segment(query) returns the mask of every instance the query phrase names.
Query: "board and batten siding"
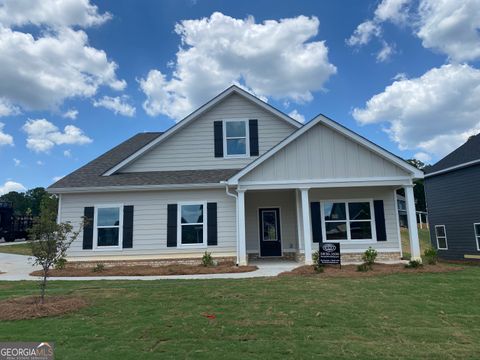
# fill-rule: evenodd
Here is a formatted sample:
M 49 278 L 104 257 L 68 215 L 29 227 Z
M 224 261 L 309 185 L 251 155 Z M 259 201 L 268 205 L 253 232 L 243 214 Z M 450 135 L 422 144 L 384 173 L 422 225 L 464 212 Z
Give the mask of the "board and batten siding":
M 246 181 L 292 180 L 321 179 L 362 178 L 369 178 L 411 176 L 403 170 L 370 150 L 348 138 L 344 135 L 321 124 L 317 125 L 306 132 L 243 177 L 239 182 Z
M 480 223 L 480 165 L 475 165 L 450 172 L 430 177 L 425 177 L 425 187 L 426 199 L 428 210 L 428 216 L 432 245 L 437 248 L 435 229 L 435 225 L 445 225 L 447 238 L 448 250 L 439 249 L 438 252 L 440 257 L 448 259 L 464 259 L 464 255 L 475 255 L 479 256 L 480 252 L 477 247 L 473 223 Z
M 68 258 L 73 260 L 116 259 L 128 260 L 128 259 L 201 257 L 206 249 L 214 256 L 236 256 L 236 241 L 235 200 L 231 197 L 227 196 L 224 189 L 212 190 L 157 191 L 74 194 L 62 194 L 61 209 L 61 222 L 70 221 L 77 230 L 85 207 L 109 204 L 134 205 L 133 242 L 133 247 L 128 249 L 108 250 L 82 250 L 83 231 L 67 252 Z M 218 245 L 192 249 L 183 248 L 167 247 L 167 205 L 184 201 L 217 202 Z
M 260 208 L 280 208 L 280 229 L 282 246 L 283 252 L 293 251 L 298 249 L 298 240 L 296 211 L 295 202 L 296 204 L 295 190 L 281 190 L 273 191 L 247 191 L 245 197 L 245 207 L 246 211 L 245 215 L 246 227 L 246 245 L 248 253 L 259 253 L 260 234 L 259 211 Z
M 261 155 L 296 130 L 294 126 L 250 101 L 236 94 L 232 94 L 213 108 L 160 144 L 120 171 L 124 172 L 162 171 L 207 169 L 230 169 L 242 168 L 257 157 L 235 158 L 214 158 L 214 135 L 213 126 L 214 122 L 229 119 L 258 119 L 259 155 Z
M 347 243 L 343 241 L 341 248 L 342 253 L 349 253 L 364 252 L 370 245 L 376 250 L 380 252 L 401 252 L 400 243 L 398 221 L 398 216 L 395 204 L 396 200 L 394 187 L 359 187 L 357 188 L 343 188 L 311 189 L 309 192 L 309 198 L 310 202 L 320 202 L 326 200 L 346 200 L 351 201 L 356 199 L 363 200 L 369 199 L 376 200 L 383 200 L 384 205 L 385 221 L 387 240 L 368 244 L 357 242 L 353 240 Z M 316 250 L 320 249 L 318 243 L 314 243 L 312 249 Z

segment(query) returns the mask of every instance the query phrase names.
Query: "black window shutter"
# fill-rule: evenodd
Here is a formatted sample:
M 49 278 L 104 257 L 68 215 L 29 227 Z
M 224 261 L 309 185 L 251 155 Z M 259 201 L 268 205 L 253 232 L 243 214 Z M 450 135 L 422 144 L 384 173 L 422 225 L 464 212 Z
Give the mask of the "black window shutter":
M 134 206 L 130 205 L 126 206 L 124 206 L 123 211 L 123 248 L 132 248 L 133 246 L 133 224 L 134 210 Z
M 88 249 L 92 249 L 93 247 L 93 242 L 94 220 L 94 207 L 85 207 L 84 210 L 84 222 L 85 220 L 83 231 L 83 244 L 82 248 L 86 250 Z
M 374 200 L 374 211 L 375 215 L 376 231 L 377 241 L 386 241 L 387 239 L 386 230 L 385 217 L 384 208 L 384 204 L 383 200 Z
M 249 121 L 249 134 L 250 152 L 250 156 L 258 156 L 259 154 L 258 132 L 258 120 L 254 119 L 250 120 Z
M 311 202 L 310 206 L 311 208 L 311 212 L 312 234 L 312 239 L 314 243 L 321 243 L 323 242 L 322 237 L 322 225 L 321 218 L 320 203 L 318 202 Z
M 215 157 L 223 157 L 223 122 L 221 121 L 214 121 L 214 149 Z
M 217 203 L 207 203 L 207 243 L 210 247 L 218 244 L 217 236 Z
M 177 245 L 177 204 L 168 204 L 167 209 L 167 247 L 176 247 Z

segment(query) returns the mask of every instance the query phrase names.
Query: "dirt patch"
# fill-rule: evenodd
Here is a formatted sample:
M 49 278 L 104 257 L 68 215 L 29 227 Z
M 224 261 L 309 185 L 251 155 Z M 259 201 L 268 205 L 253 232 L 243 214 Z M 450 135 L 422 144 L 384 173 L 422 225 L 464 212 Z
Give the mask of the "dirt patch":
M 0 302 L 0 320 L 15 320 L 30 319 L 55 316 L 61 315 L 73 312 L 87 306 L 87 302 L 83 298 L 67 296 L 56 296 L 46 297 L 44 305 L 39 303 L 39 297 L 32 296 L 4 300 Z
M 236 266 L 232 263 L 224 263 L 216 266 L 208 267 L 200 265 L 183 265 L 179 264 L 175 265 L 153 266 L 117 266 L 105 268 L 101 271 L 95 271 L 91 268 L 77 268 L 67 266 L 65 269 L 59 270 L 54 269 L 50 271 L 50 276 L 55 277 L 81 277 L 104 276 L 144 276 L 167 275 L 183 275 L 206 274 L 235 273 L 250 272 L 259 269 L 255 266 Z M 42 276 L 42 271 L 36 271 L 29 274 L 35 276 Z
M 459 266 L 456 266 L 443 263 L 439 263 L 436 265 L 425 265 L 419 268 L 411 269 L 413 268 L 405 268 L 405 264 L 374 264 L 372 270 L 365 272 L 357 271 L 357 265 L 343 265 L 341 268 L 337 266 L 326 266 L 323 273 L 319 273 L 315 271 L 314 266 L 301 266 L 294 269 L 292 271 L 280 273 L 279 276 L 311 276 L 334 277 L 367 277 L 400 273 L 438 273 L 462 270 L 463 268 Z

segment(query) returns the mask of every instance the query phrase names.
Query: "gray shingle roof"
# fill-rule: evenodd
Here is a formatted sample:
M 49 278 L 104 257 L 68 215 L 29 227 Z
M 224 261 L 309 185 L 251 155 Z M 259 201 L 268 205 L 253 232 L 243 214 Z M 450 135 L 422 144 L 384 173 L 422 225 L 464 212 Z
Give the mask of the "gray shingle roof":
M 127 173 L 119 173 L 109 176 L 102 176 L 102 174 L 162 134 L 159 132 L 151 132 L 137 134 L 94 160 L 51 185 L 49 189 L 93 187 L 128 186 L 184 184 L 218 183 L 229 178 L 239 171 L 239 169 L 190 170 L 174 171 L 159 171 Z
M 443 170 L 448 168 L 480 159 L 480 134 L 471 137 L 468 141 L 458 148 L 449 154 L 432 166 L 426 167 L 424 170 L 426 174 L 427 174 Z

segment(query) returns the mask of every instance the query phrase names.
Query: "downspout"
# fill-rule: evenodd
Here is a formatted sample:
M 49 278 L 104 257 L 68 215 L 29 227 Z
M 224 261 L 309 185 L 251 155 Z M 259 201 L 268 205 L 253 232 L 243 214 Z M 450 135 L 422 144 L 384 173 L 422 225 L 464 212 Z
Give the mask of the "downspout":
M 235 193 L 231 193 L 228 186 L 228 182 L 226 181 L 221 181 L 221 183 L 225 185 L 225 190 L 227 195 L 232 197 L 235 198 L 236 206 L 236 215 L 235 219 L 236 223 L 236 246 L 237 266 L 238 266 L 240 262 L 239 255 L 239 245 L 238 232 L 239 228 L 238 219 L 238 197 Z

